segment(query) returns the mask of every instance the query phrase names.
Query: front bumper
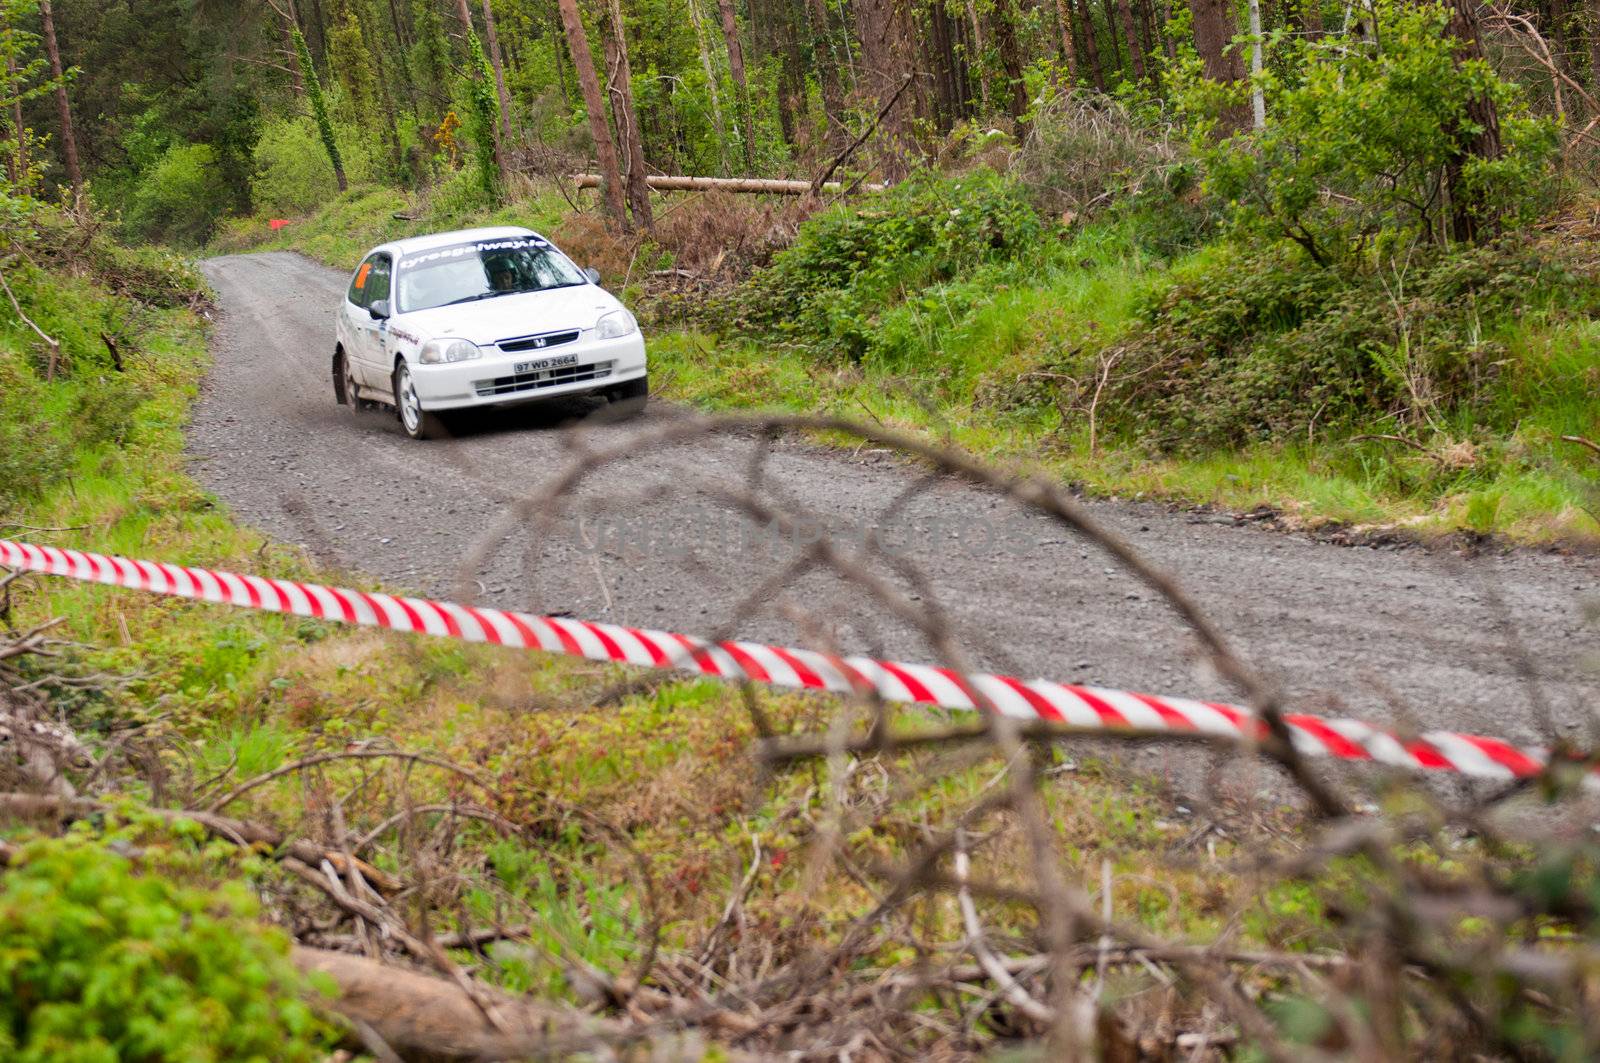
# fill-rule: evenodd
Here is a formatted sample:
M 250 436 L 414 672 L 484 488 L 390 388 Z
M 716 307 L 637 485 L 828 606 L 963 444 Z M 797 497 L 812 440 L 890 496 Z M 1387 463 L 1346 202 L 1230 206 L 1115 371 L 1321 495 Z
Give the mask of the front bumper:
M 636 331 L 631 335 L 609 340 L 582 339 L 559 347 L 508 354 L 487 346 L 482 358 L 464 362 L 411 366 L 412 379 L 423 409 L 431 412 L 519 404 L 606 389 L 646 375 L 646 356 L 643 335 Z M 516 365 L 569 355 L 577 357 L 573 366 L 517 374 Z

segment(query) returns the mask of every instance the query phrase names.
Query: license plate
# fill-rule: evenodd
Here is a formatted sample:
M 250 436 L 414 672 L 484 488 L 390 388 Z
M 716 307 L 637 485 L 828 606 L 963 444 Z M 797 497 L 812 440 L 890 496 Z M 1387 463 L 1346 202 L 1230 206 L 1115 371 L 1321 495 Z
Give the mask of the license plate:
M 524 362 L 514 364 L 514 373 L 519 374 L 571 366 L 577 364 L 577 356 L 569 354 Z

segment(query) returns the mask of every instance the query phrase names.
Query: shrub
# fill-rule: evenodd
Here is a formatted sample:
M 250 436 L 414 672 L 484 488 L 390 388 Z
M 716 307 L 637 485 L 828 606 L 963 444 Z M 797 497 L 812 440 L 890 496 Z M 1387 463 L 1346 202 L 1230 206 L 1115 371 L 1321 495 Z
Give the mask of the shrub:
M 36 495 L 61 478 L 68 462 L 69 447 L 43 415 L 47 409 L 45 388 L 19 358 L 0 347 L 0 515 L 4 515 L 20 502 Z
M 953 278 L 985 263 L 1014 259 L 1037 245 L 1045 229 L 1017 182 L 984 168 L 954 178 L 923 173 L 863 204 L 841 204 L 802 225 L 797 241 L 743 288 L 736 310 L 744 323 L 858 358 L 870 348 L 879 312 L 911 293 Z
M 256 922 L 257 903 L 242 882 L 208 883 L 204 858 L 191 848 L 141 838 L 137 860 L 81 833 L 27 844 L 0 878 L 0 1056 L 21 1063 L 142 1061 L 146 1063 L 252 1060 L 308 1063 L 325 1057 L 326 1032 L 302 997 L 306 986 L 289 961 L 287 937 Z M 122 835 L 111 844 L 127 847 L 134 838 Z
M 123 215 L 124 232 L 132 239 L 144 239 L 191 247 L 202 245 L 228 207 L 228 194 L 225 183 L 219 179 L 218 161 L 214 148 L 204 144 L 178 144 L 169 148 L 132 188 Z
M 268 121 L 264 126 L 255 151 L 255 174 L 252 185 L 252 196 L 258 212 L 270 216 L 293 216 L 307 214 L 338 195 L 337 181 L 315 120 L 308 114 Z M 374 169 L 371 151 L 360 131 L 342 124 L 332 124 L 335 138 L 350 183 L 359 184 L 372 179 Z
M 1484 60 L 1460 60 L 1446 10 L 1434 4 L 1411 6 L 1379 0 L 1371 39 L 1350 32 L 1287 42 L 1263 80 L 1269 119 L 1263 131 L 1244 131 L 1216 143 L 1207 138 L 1215 127 L 1203 122 L 1198 143 L 1205 163 L 1207 188 L 1227 202 L 1242 232 L 1292 240 L 1319 264 L 1352 261 L 1373 250 L 1381 257 L 1417 243 L 1446 243 L 1454 222 L 1491 235 L 1501 223 L 1521 221 L 1546 206 L 1558 141 L 1553 121 L 1529 117 L 1517 87 L 1499 78 Z M 1470 149 L 1479 129 L 1468 110 L 1472 100 L 1488 96 L 1498 109 L 1503 152 L 1495 159 L 1478 158 Z M 1184 96 L 1196 107 L 1217 88 L 1191 81 Z
M 1518 370 L 1502 339 L 1518 318 L 1527 313 L 1586 314 L 1600 302 L 1600 286 L 1548 245 L 1509 236 L 1491 245 L 1422 258 L 1374 272 L 1341 274 L 1322 269 L 1283 245 L 1260 251 L 1229 249 L 1196 263 L 1178 282 L 1145 306 L 1134 330 L 1078 356 L 1065 375 L 1087 381 L 1109 366 L 1108 385 L 1100 402 L 1103 421 L 1161 451 L 1194 452 L 1387 420 L 1396 426 L 1438 426 L 1453 410 L 1489 406 Z

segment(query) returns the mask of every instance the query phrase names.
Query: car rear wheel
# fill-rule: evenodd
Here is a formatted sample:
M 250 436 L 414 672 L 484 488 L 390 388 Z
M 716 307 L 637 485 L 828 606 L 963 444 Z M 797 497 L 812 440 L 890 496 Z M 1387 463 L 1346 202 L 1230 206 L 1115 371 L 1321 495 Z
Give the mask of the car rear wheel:
M 360 398 L 350 359 L 347 355 L 341 353 L 339 360 L 340 364 L 339 370 L 341 374 L 344 399 L 345 403 L 350 406 L 352 410 L 358 411 L 369 406 L 368 402 Z
M 610 403 L 616 417 L 620 419 L 633 417 L 643 413 L 647 405 L 649 393 L 648 377 L 642 377 L 620 385 L 610 394 Z
M 402 361 L 393 373 L 395 404 L 402 428 L 410 438 L 420 440 L 442 438 L 446 433 L 443 423 L 439 417 L 422 409 L 409 368 Z

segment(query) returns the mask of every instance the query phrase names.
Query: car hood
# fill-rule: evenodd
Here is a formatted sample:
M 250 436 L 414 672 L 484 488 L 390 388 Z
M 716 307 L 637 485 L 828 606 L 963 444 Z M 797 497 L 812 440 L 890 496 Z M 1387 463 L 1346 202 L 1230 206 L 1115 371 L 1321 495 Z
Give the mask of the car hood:
M 399 320 L 406 329 L 418 333 L 423 340 L 441 337 L 461 338 L 480 345 L 489 345 L 503 339 L 571 329 L 592 329 L 601 315 L 622 307 L 614 296 L 594 284 L 505 296 L 402 314 Z

